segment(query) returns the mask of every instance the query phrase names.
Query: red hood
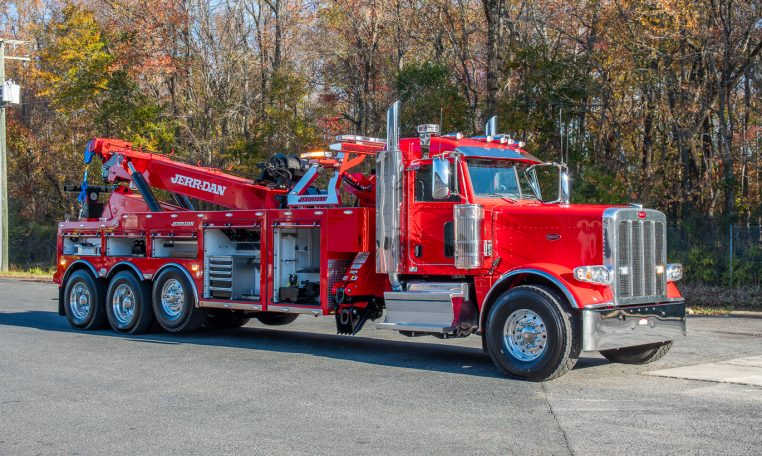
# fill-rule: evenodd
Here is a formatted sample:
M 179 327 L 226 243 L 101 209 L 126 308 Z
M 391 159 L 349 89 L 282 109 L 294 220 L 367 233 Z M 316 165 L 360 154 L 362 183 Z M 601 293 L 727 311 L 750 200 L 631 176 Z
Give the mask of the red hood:
M 600 221 L 605 210 L 610 208 L 627 207 L 625 206 L 602 205 L 586 204 L 573 204 L 565 205 L 540 203 L 530 200 L 522 200 L 516 201 L 498 198 L 485 198 L 478 199 L 477 203 L 483 206 L 486 211 L 495 211 L 499 213 L 511 214 L 515 215 L 522 214 L 531 214 L 539 218 L 549 217 L 554 220 L 563 220 L 568 222 L 569 219 L 592 218 L 596 219 Z
M 503 272 L 530 264 L 553 264 L 570 269 L 583 265 L 603 264 L 603 252 L 602 216 L 605 210 L 616 206 L 582 204 L 574 205 L 543 204 L 530 201 L 522 201 L 516 202 L 498 199 L 482 199 L 478 203 L 484 205 L 486 233 L 491 234 L 494 243 L 495 253 L 503 259 L 499 269 Z

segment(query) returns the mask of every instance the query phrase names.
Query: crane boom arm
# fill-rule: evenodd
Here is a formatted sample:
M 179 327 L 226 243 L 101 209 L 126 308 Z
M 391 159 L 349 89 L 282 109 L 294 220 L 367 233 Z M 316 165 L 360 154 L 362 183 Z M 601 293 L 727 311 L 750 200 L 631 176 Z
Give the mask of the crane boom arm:
M 190 165 L 176 161 L 165 155 L 134 149 L 131 143 L 117 139 L 95 138 L 89 142 L 85 151 L 85 162 L 89 163 L 95 155 L 100 158 L 108 172 L 104 177 L 108 182 L 133 181 L 132 172 L 139 172 L 151 187 L 163 189 L 173 193 L 208 202 L 230 209 L 263 209 L 280 207 L 277 196 L 286 194 L 287 190 L 275 189 L 255 183 L 254 181 L 225 173 L 218 169 Z

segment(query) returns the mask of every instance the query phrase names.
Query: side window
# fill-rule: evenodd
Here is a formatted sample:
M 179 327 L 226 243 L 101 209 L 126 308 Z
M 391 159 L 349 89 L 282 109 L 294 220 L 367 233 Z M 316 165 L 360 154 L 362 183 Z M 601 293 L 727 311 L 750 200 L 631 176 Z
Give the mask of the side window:
M 416 172 L 415 177 L 415 196 L 414 200 L 418 202 L 435 201 L 432 197 L 432 189 L 431 185 L 432 177 L 432 170 L 431 165 L 421 165 Z
M 432 165 L 421 165 L 415 172 L 415 192 L 414 201 L 419 202 L 444 201 L 446 200 L 435 200 L 432 196 Z M 451 175 L 450 184 L 450 189 L 453 195 L 449 201 L 458 201 L 459 198 L 455 195 L 455 180 Z

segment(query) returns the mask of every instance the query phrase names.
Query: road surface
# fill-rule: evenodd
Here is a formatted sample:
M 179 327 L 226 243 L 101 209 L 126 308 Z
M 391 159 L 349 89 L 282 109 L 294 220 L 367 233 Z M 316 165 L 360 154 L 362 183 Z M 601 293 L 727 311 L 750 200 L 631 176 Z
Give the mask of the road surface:
M 569 374 L 553 382 L 533 383 L 509 379 L 498 374 L 476 336 L 460 340 L 412 339 L 368 326 L 355 337 L 335 335 L 332 319 L 302 316 L 292 325 L 273 329 L 255 322 L 233 331 L 202 330 L 188 335 L 152 334 L 125 337 L 108 330 L 89 332 L 73 331 L 56 312 L 56 285 L 0 279 L 0 454 L 179 454 L 435 454 L 439 455 L 488 454 L 758 454 L 762 445 L 762 387 L 741 383 L 686 379 L 679 369 L 722 372 L 725 366 L 752 363 L 762 355 L 762 319 L 721 317 L 689 319 L 690 337 L 677 343 L 665 358 L 647 367 L 611 364 L 595 353 L 586 354 Z M 714 367 L 692 368 L 714 362 Z

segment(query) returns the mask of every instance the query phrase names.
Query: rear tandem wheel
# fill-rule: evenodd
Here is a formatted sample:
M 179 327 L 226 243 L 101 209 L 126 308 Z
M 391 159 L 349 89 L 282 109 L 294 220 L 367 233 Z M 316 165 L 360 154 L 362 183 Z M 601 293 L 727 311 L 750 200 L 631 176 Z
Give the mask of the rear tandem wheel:
M 161 272 L 154 282 L 153 289 L 153 306 L 156 319 L 162 328 L 169 332 L 175 333 L 192 331 L 201 327 L 206 320 L 207 314 L 206 310 L 196 306 L 196 300 L 191 283 L 184 273 L 176 268 L 172 267 Z
M 92 330 L 101 328 L 106 324 L 105 301 L 105 286 L 102 281 L 96 279 L 86 270 L 82 269 L 73 272 L 64 285 L 63 297 L 64 301 L 64 310 L 67 320 L 71 326 L 77 329 Z

